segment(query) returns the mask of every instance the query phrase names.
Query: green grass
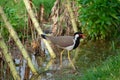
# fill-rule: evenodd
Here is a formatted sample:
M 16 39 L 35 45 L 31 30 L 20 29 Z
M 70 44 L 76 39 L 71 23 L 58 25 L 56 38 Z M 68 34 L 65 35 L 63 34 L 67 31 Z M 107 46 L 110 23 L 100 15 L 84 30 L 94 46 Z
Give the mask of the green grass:
M 119 74 L 120 76 L 120 54 L 117 55 L 113 57 L 109 57 L 105 62 L 104 61 L 102 65 L 95 67 L 92 68 L 86 71 L 83 75 L 84 76 L 81 76 L 80 80 L 119 80 L 120 78 Z

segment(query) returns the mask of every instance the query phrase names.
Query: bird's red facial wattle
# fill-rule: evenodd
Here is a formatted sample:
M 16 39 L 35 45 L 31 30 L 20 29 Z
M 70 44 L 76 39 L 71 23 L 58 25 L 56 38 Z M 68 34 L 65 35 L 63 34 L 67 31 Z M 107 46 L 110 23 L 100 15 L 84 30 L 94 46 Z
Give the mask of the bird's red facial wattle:
M 84 39 L 85 37 L 85 35 L 84 34 L 80 34 L 79 36 Z

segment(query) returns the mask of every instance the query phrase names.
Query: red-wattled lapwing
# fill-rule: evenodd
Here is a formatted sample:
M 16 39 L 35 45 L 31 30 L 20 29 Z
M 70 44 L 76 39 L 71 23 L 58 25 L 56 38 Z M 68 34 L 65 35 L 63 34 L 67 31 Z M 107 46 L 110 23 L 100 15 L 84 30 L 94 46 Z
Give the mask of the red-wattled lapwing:
M 48 36 L 44 34 L 41 34 L 41 37 L 47 40 L 48 40 L 60 48 L 64 49 L 61 53 L 60 57 L 61 65 L 62 63 L 62 55 L 65 49 L 66 51 L 67 49 L 68 53 L 68 58 L 71 63 L 71 64 L 74 69 L 75 70 L 76 70 L 74 65 L 71 60 L 70 57 L 69 51 L 74 49 L 77 48 L 80 42 L 80 39 L 84 38 L 84 37 L 83 33 L 79 32 L 74 33 L 74 36 Z

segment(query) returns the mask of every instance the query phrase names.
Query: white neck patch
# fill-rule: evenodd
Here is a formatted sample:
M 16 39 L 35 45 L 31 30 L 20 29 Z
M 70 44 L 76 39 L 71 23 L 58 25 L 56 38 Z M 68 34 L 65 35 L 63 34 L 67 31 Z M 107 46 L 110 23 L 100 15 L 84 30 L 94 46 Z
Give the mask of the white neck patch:
M 79 36 L 79 34 L 76 34 L 74 37 L 75 42 Z
M 79 37 L 79 34 L 76 34 L 73 39 L 74 44 L 65 48 L 65 49 L 70 50 L 72 50 L 78 37 Z

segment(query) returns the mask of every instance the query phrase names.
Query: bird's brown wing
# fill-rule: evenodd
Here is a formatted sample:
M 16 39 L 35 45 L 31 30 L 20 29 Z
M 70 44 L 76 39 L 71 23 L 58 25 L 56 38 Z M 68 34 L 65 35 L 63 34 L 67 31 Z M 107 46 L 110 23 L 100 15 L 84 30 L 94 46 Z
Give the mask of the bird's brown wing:
M 53 43 L 58 46 L 62 48 L 69 46 L 75 43 L 73 41 L 73 36 L 57 36 L 59 37 L 48 36 L 47 38 Z

